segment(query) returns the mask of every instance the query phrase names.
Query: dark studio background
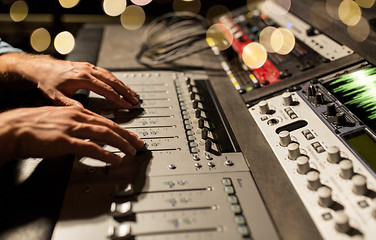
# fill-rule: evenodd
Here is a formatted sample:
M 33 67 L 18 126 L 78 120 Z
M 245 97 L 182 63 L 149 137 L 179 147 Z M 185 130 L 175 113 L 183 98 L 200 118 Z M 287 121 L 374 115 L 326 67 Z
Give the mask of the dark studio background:
M 115 17 L 111 17 L 106 15 L 103 10 L 102 5 L 103 0 L 81 0 L 75 7 L 68 9 L 61 7 L 58 0 L 25 0 L 29 8 L 29 13 L 25 20 L 19 22 L 15 22 L 10 18 L 9 13 L 11 5 L 16 0 L 0 0 L 0 38 L 16 47 L 20 48 L 27 52 L 35 53 L 29 42 L 30 36 L 35 29 L 43 27 L 50 32 L 52 41 L 57 34 L 62 31 L 69 31 L 74 35 L 81 26 L 86 23 L 116 23 L 120 24 L 119 16 Z M 154 0 L 147 5 L 142 7 L 146 13 L 147 21 L 152 19 L 165 13 L 173 11 L 172 0 Z M 209 8 L 215 5 L 223 5 L 231 10 L 247 4 L 246 0 L 237 1 L 221 0 L 202 0 L 200 14 L 204 16 Z M 59 58 L 64 58 L 65 56 L 58 54 L 51 43 L 49 48 L 43 53 L 47 53 Z M 128 0 L 127 5 L 134 4 Z

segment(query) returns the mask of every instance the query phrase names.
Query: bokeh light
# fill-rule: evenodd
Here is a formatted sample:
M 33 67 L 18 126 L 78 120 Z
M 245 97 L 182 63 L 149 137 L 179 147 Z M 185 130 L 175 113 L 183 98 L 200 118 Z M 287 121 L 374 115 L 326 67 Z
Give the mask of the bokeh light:
M 194 16 L 196 16 L 199 12 L 201 8 L 201 4 L 200 0 L 174 0 L 173 3 L 173 9 L 175 13 L 179 16 L 184 18 L 188 18 Z
M 206 15 L 207 20 L 211 21 L 211 22 L 215 23 L 219 21 L 219 17 L 224 16 L 229 17 L 227 18 L 232 18 L 232 15 L 229 9 L 226 7 L 222 5 L 217 5 L 210 7 L 207 12 Z
M 357 24 L 353 26 L 348 26 L 347 30 L 351 38 L 352 38 L 356 41 L 361 42 L 367 39 L 369 35 L 370 31 L 370 27 L 368 22 L 365 18 L 361 17 L 361 18 Z
M 54 46 L 57 52 L 58 52 L 63 55 L 68 54 L 73 50 L 75 45 L 75 41 L 74 37 L 71 33 L 67 31 L 62 31 L 64 32 L 61 32 L 55 37 L 54 42 Z
M 375 4 L 375 0 L 356 0 L 356 2 L 360 7 L 365 8 L 370 8 Z
M 243 61 L 249 68 L 254 69 L 259 68 L 266 62 L 267 58 L 267 52 L 265 48 L 260 44 L 255 42 L 251 42 L 253 43 L 247 44 L 243 50 L 242 57 Z
M 12 4 L 15 0 L 1 0 L 2 3 L 8 5 L 8 4 Z
M 144 6 L 150 3 L 152 0 L 131 0 L 132 2 L 133 3 L 140 6 Z
M 135 30 L 141 28 L 144 23 L 146 18 L 144 10 L 140 7 L 136 5 L 132 5 L 128 7 L 127 7 L 123 13 L 121 14 L 121 18 L 120 18 L 122 26 L 125 28 L 129 30 Z
M 276 28 L 271 26 L 267 26 L 269 27 L 265 27 L 260 33 L 259 38 L 260 45 L 261 43 L 269 53 L 270 52 L 273 53 L 277 51 L 282 47 L 283 43 L 283 34 Z
M 10 16 L 14 22 L 18 22 L 22 21 L 27 17 L 28 13 L 28 6 L 26 2 L 21 0 L 15 2 L 11 5 L 10 12 Z
M 326 8 L 326 4 L 323 2 L 315 1 L 312 5 L 310 9 L 310 20 L 312 25 L 319 29 L 325 29 L 329 27 L 332 23 L 333 21 L 331 17 L 327 14 Z
M 291 7 L 291 0 L 266 0 L 264 4 L 264 6 L 268 12 L 270 12 L 276 15 L 282 15 L 287 14 Z
M 60 5 L 64 8 L 72 8 L 76 6 L 79 2 L 81 0 L 59 0 Z
M 110 16 L 118 16 L 123 13 L 126 8 L 127 4 L 126 0 L 103 0 L 103 9 L 106 14 Z
M 44 28 L 39 28 L 35 30 L 34 30 L 30 38 L 30 43 L 33 49 L 38 52 L 42 52 L 46 50 L 50 45 L 51 41 L 51 37 L 49 32 Z
M 338 11 L 339 7 L 342 2 L 342 0 L 326 0 L 326 11 L 331 18 L 336 20 L 340 20 L 338 13 Z
M 285 55 L 291 52 L 293 49 L 295 45 L 295 38 L 293 34 L 289 29 L 283 28 L 278 28 L 278 30 L 282 33 L 283 37 L 283 43 L 280 49 L 276 51 L 278 54 Z
M 349 26 L 353 26 L 357 24 L 359 21 L 361 17 L 361 10 L 359 6 L 354 2 L 351 0 L 344 0 L 340 5 L 338 9 L 338 13 L 339 17 L 343 23 Z
M 230 29 L 224 24 L 220 23 L 218 23 L 213 25 L 207 30 L 206 39 L 207 42 L 210 47 L 214 47 L 214 46 L 218 48 L 218 50 L 222 51 L 230 47 L 233 41 L 233 36 Z

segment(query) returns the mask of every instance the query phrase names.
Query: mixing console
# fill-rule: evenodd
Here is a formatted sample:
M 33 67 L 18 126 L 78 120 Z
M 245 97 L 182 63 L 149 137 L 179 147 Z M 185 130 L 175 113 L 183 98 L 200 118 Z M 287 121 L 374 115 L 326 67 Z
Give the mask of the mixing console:
M 75 239 L 196 239 L 279 239 L 271 221 L 241 152 L 240 152 L 213 93 L 210 84 L 205 75 L 196 74 L 188 76 L 183 73 L 166 71 L 162 72 L 114 72 L 116 76 L 140 94 L 141 104 L 130 110 L 119 109 L 103 98 L 91 92 L 87 107 L 116 122 L 121 126 L 138 134 L 146 143 L 145 149 L 133 159 L 125 159 L 121 166 L 112 166 L 90 158 L 78 158 L 74 165 L 59 221 L 53 235 L 53 240 Z M 109 146 L 102 146 L 106 149 L 115 153 L 122 154 L 119 150 Z

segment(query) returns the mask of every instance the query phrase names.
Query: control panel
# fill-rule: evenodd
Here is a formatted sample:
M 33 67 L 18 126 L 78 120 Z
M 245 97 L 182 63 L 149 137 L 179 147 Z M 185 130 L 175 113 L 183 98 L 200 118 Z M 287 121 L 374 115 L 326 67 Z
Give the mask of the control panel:
M 319 79 L 314 79 L 297 87 L 297 91 L 287 91 L 259 102 L 249 108 L 249 112 L 259 127 L 290 180 L 324 239 L 373 239 L 376 234 L 375 228 L 376 220 L 376 203 L 375 152 L 376 142 L 374 113 L 375 97 L 371 92 L 375 90 L 375 67 L 364 64 L 360 64 L 349 69 L 343 70 Z
M 225 24 L 231 31 L 233 38 L 231 47 L 223 51 L 219 51 L 215 46 L 211 48 L 220 60 L 221 64 L 237 90 L 242 94 L 252 94 L 251 91 L 260 88 L 282 81 L 287 81 L 303 74 L 312 74 L 319 66 L 327 64 L 351 55 L 355 52 L 347 47 L 335 41 L 299 18 L 289 12 L 279 15 L 275 13 L 283 11 L 277 3 L 272 1 L 265 1 L 269 4 L 267 9 L 264 3 L 256 4 L 252 7 L 239 9 L 231 15 L 227 14 L 219 18 L 219 22 Z M 260 35 L 266 27 L 282 28 L 286 29 L 294 35 L 295 39 L 293 49 L 288 53 L 281 54 L 268 52 L 268 57 L 262 67 L 254 69 L 247 67 L 242 60 L 242 55 L 244 47 L 253 42 L 260 42 Z
M 53 234 L 53 240 L 74 239 L 111 239 L 115 240 L 130 239 L 193 239 L 237 239 L 241 240 L 256 239 L 275 239 L 279 238 L 254 182 L 246 162 L 238 147 L 208 80 L 205 74 L 196 72 L 191 74 L 167 71 L 153 72 L 114 72 L 115 76 L 122 80 L 139 94 L 140 104 L 129 110 L 120 109 L 102 97 L 91 92 L 88 102 L 88 108 L 116 122 L 121 126 L 138 134 L 145 142 L 145 148 L 132 159 L 128 159 L 118 149 L 105 145 L 104 148 L 125 157 L 121 166 L 112 166 L 94 159 L 85 157 L 76 159 L 66 193 L 60 217 Z

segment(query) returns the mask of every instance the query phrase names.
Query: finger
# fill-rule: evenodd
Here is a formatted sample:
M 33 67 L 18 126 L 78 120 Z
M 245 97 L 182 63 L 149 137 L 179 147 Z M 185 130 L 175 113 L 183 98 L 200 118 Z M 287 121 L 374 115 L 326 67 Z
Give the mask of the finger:
M 122 97 L 109 85 L 92 76 L 91 79 L 86 79 L 85 78 L 86 82 L 83 87 L 96 93 L 103 96 L 116 104 L 120 107 L 124 108 L 129 109 L 133 107 L 133 105 L 127 101 Z
M 66 96 L 60 92 L 59 91 L 55 91 L 55 97 L 53 98 L 49 98 L 52 100 L 54 104 L 64 106 L 76 106 L 80 108 L 84 108 L 82 104 L 79 102 Z
M 69 135 L 77 138 L 84 139 L 90 139 L 94 141 L 110 145 L 117 148 L 128 156 L 132 156 L 136 155 L 136 149 L 127 141 L 118 134 L 107 127 L 96 125 L 89 124 L 85 123 L 80 123 L 70 129 Z
M 122 162 L 122 158 L 119 156 L 113 153 L 107 151 L 102 148 L 96 144 L 92 142 L 90 142 L 80 139 L 75 138 L 71 138 L 70 140 L 70 144 L 65 149 L 73 154 L 80 156 L 90 157 L 96 159 L 113 164 L 118 164 Z
M 139 102 L 137 98 L 136 97 L 137 93 L 133 90 L 127 86 L 113 75 L 113 74 L 104 69 L 97 67 L 95 72 L 94 70 L 93 75 L 94 76 L 105 83 L 111 86 L 114 90 L 120 94 L 128 101 L 133 105 L 135 105 Z
M 83 109 L 80 111 L 84 114 L 82 115 L 78 115 L 78 116 L 75 120 L 83 123 L 87 123 L 104 126 L 110 128 L 121 136 L 128 141 L 131 145 L 137 149 L 140 149 L 144 147 L 144 141 L 139 138 L 136 134 L 121 127 L 119 125 L 112 121 L 100 115 L 90 111 L 91 110 Z

